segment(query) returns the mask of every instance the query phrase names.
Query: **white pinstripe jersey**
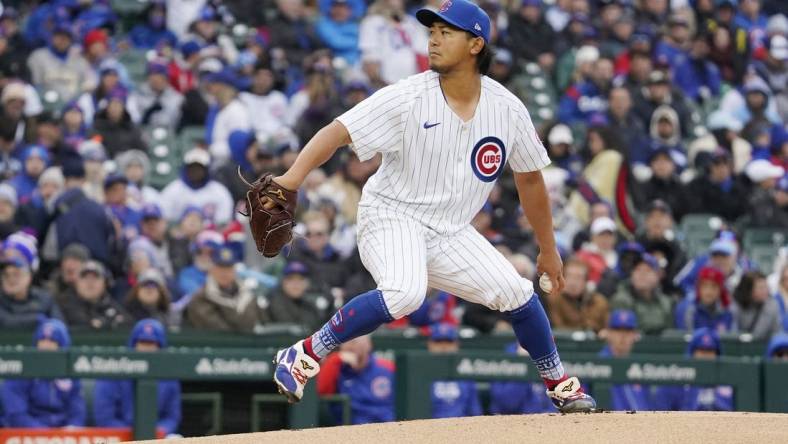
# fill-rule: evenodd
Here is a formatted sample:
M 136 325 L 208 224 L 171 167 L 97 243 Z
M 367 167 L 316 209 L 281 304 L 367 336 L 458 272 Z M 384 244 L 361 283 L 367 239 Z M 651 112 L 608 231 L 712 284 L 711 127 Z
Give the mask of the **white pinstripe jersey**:
M 523 103 L 504 87 L 486 76 L 482 76 L 480 98 L 473 118 L 465 123 L 449 108 L 441 89 L 437 73 L 428 71 L 410 77 L 382 89 L 337 118 L 348 130 L 356 153 L 361 161 L 370 159 L 377 153 L 382 153 L 382 164 L 364 187 L 359 207 L 363 209 L 383 209 L 408 216 L 439 232 L 452 233 L 466 226 L 482 207 L 507 161 L 515 172 L 534 171 L 547 166 L 550 161 Z

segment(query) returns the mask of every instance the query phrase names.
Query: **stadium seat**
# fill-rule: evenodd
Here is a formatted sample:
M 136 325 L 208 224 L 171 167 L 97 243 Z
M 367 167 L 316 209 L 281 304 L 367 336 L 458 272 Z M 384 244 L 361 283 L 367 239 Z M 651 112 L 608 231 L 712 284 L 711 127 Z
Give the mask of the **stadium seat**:
M 777 255 L 777 248 L 771 245 L 754 245 L 745 249 L 745 252 L 750 259 L 755 262 L 758 270 L 767 275 L 773 271 L 774 265 Z
M 133 83 L 138 84 L 143 82 L 146 76 L 147 58 L 146 51 L 133 49 L 129 49 L 119 54 L 118 61 L 125 67 Z
M 44 91 L 38 91 L 44 111 L 49 112 L 54 114 L 58 114 L 62 109 L 65 103 L 63 99 L 57 92 L 52 90 Z
M 756 246 L 769 246 L 776 250 L 778 248 L 786 244 L 786 228 L 770 227 L 768 228 L 750 228 L 745 231 L 743 237 L 743 246 L 745 250 Z
M 722 226 L 722 222 L 720 218 L 711 214 L 688 214 L 681 220 L 680 229 L 682 235 L 683 243 L 689 257 L 692 257 L 704 252 L 714 238 L 718 229 Z
M 181 155 L 190 149 L 194 147 L 205 143 L 205 127 L 201 126 L 188 126 L 181 129 L 178 135 L 178 144 L 180 148 Z

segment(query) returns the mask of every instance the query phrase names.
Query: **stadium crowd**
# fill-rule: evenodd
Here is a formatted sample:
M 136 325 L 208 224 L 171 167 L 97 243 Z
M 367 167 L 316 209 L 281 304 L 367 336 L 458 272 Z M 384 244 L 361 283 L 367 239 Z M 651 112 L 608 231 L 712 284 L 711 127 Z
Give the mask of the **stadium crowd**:
M 359 260 L 355 242 L 356 209 L 364 183 L 381 163 L 380 157 L 363 163 L 347 148 L 309 176 L 300 192 L 297 237 L 284 255 L 268 260 L 257 253 L 242 215 L 246 186 L 237 171 L 251 181 L 266 171 L 280 173 L 291 165 L 304 143 L 334 117 L 389 84 L 426 69 L 427 33 L 411 14 L 423 2 L 398 0 L 265 0 L 148 0 L 132 14 L 105 0 L 2 1 L 0 25 L 0 237 L 2 241 L 0 327 L 35 330 L 39 348 L 42 325 L 57 333 L 56 345 L 68 346 L 68 329 L 126 329 L 151 318 L 159 322 L 146 343 L 166 345 L 158 325 L 257 334 L 278 323 L 294 323 L 312 331 L 349 298 L 376 285 Z M 494 58 L 488 75 L 510 88 L 527 105 L 553 162 L 545 171 L 567 286 L 561 294 L 541 295 L 554 328 L 597 332 L 608 340 L 607 356 L 626 356 L 635 337 L 679 328 L 695 334 L 687 355 L 720 354 L 718 334 L 744 333 L 764 342 L 788 328 L 788 10 L 782 0 L 483 0 L 479 4 L 493 19 Z M 537 247 L 509 174 L 505 174 L 472 224 L 528 278 L 534 280 Z M 484 333 L 510 329 L 500 314 L 432 289 L 421 310 L 387 327 L 420 326 L 439 343 L 457 338 L 446 326 L 468 325 Z M 46 403 L 47 389 L 19 384 L 3 390 L 4 402 L 26 390 Z M 372 346 L 363 341 L 348 346 L 385 375 L 389 365 L 368 357 Z M 77 425 L 86 414 L 77 407 L 46 425 Z M 466 397 L 461 386 L 440 382 L 438 395 Z M 707 407 L 732 405 L 718 392 L 704 397 Z M 635 402 L 642 395 L 623 385 L 620 397 Z M 72 383 L 56 387 L 64 400 L 76 389 Z M 110 396 L 130 388 L 112 386 L 100 391 Z M 788 340 L 769 353 L 785 357 Z M 682 397 L 674 393 L 657 396 L 665 402 Z M 500 389 L 532 393 L 526 386 Z M 499 405 L 499 413 L 521 408 Z

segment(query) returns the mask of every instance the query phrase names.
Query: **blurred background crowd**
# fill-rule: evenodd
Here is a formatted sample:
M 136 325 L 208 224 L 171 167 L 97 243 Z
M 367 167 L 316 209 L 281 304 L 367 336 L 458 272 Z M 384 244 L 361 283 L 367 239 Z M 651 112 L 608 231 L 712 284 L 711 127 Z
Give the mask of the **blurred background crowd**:
M 264 172 L 283 173 L 316 130 L 382 87 L 426 69 L 427 32 L 411 14 L 425 3 L 401 0 L 115 0 L 3 1 L 0 17 L 0 234 L 2 245 L 0 328 L 34 329 L 44 318 L 62 319 L 68 328 L 127 329 L 140 319 L 155 318 L 165 326 L 256 334 L 283 323 L 316 329 L 349 298 L 376 285 L 359 260 L 355 242 L 356 208 L 364 182 L 377 170 L 380 158 L 361 163 L 347 148 L 309 176 L 300 192 L 297 238 L 283 255 L 269 260 L 257 254 L 242 215 L 246 188 L 237 171 L 251 181 Z M 743 334 L 764 342 L 788 326 L 788 129 L 788 4 L 780 0 L 483 0 L 479 5 L 491 16 L 495 58 L 488 75 L 508 87 L 525 103 L 553 162 L 545 171 L 567 285 L 562 294 L 542 295 L 554 328 L 608 332 L 613 309 L 635 317 L 617 324 L 650 336 L 672 329 Z M 535 279 L 536 243 L 519 205 L 511 174 L 504 174 L 473 225 L 510 259 L 525 278 Z M 510 330 L 503 315 L 432 290 L 420 311 L 387 327 L 463 325 L 484 333 Z

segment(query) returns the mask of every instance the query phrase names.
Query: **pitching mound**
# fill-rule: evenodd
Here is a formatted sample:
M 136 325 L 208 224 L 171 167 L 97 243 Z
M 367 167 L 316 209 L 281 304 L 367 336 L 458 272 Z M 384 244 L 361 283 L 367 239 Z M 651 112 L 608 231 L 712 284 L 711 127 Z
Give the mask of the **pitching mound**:
M 370 443 L 374 444 L 431 443 L 521 443 L 525 442 L 594 444 L 599 443 L 691 443 L 712 442 L 716 444 L 727 443 L 788 443 L 788 414 L 686 412 L 650 412 L 646 413 L 604 413 L 565 415 L 553 414 L 510 416 L 491 416 L 455 419 L 425 420 L 314 429 L 231 435 L 155 442 L 178 444 L 316 443 L 327 444 Z

